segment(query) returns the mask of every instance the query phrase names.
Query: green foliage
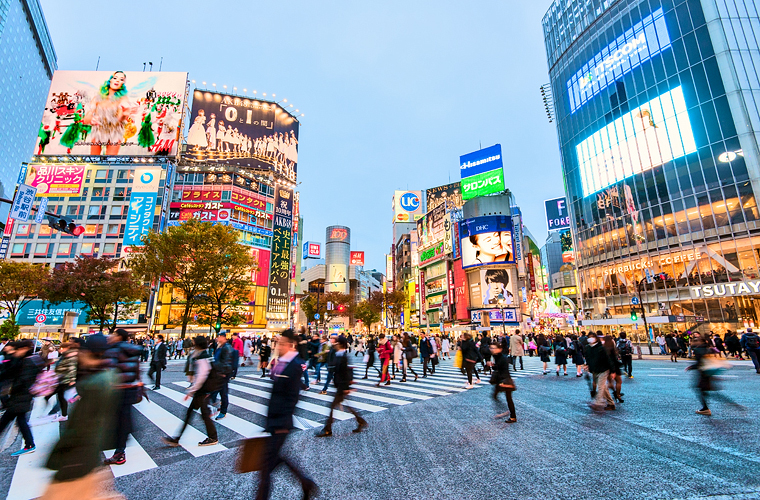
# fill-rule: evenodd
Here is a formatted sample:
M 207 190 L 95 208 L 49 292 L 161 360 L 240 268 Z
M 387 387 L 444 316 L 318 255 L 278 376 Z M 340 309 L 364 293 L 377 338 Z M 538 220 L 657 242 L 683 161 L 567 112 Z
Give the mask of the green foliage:
M 6 319 L 0 326 L 0 338 L 4 338 L 13 339 L 20 334 L 20 328 L 18 324 L 14 321 L 10 319 Z
M 373 324 L 379 322 L 381 319 L 381 310 L 377 308 L 375 304 L 368 300 L 365 300 L 356 305 L 354 314 L 355 318 L 362 321 L 362 322 L 369 330 Z
M 39 296 L 48 275 L 46 269 L 42 266 L 24 262 L 0 260 L 0 307 L 8 311 L 12 324 L 16 323 L 18 313 L 22 307 Z
M 378 311 L 384 311 L 393 329 L 398 324 L 400 324 L 400 317 L 407 302 L 407 294 L 405 289 L 400 290 L 395 290 L 391 292 L 374 292 L 369 300 Z

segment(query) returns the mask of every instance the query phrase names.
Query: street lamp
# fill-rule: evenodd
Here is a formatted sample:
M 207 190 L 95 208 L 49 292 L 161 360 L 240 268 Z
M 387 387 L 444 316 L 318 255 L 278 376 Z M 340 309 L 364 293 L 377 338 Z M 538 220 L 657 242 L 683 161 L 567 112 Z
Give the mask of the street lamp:
M 504 305 L 506 304 L 506 300 L 502 292 L 497 295 L 497 303 L 499 306 L 501 314 L 501 316 L 503 331 L 504 336 L 506 337 L 505 321 L 504 312 Z

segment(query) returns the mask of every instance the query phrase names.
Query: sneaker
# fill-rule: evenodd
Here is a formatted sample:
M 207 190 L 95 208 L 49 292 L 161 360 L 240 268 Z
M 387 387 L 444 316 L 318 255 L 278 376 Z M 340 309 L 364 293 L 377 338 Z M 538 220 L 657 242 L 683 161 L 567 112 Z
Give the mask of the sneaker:
M 32 446 L 30 447 L 25 447 L 22 449 L 12 453 L 11 454 L 12 457 L 16 457 L 30 453 L 32 453 L 36 450 L 36 446 Z
M 64 422 L 68 420 L 68 416 L 58 416 L 53 420 L 56 422 Z
M 125 463 L 126 463 L 126 457 L 124 453 L 114 453 L 114 454 L 111 458 L 107 459 L 104 461 L 104 465 L 121 465 Z
M 179 444 L 179 440 L 178 438 L 164 437 L 160 439 L 162 440 L 162 442 L 168 446 L 172 447 L 176 447 L 180 446 Z
M 470 384 L 467 384 L 463 387 L 466 389 L 470 389 L 474 388 L 474 385 Z
M 226 417 L 226 415 L 225 413 L 220 413 L 215 419 L 216 421 L 221 420 Z
M 368 427 L 368 423 L 365 421 L 363 421 L 358 424 L 358 425 L 353 431 L 352 429 L 352 433 L 361 433 L 364 429 Z
M 323 395 L 327 394 L 327 391 L 325 390 L 321 390 L 319 394 Z
M 516 418 L 512 417 L 508 418 L 510 419 L 505 420 L 505 423 L 515 423 L 517 422 Z
M 210 446 L 218 444 L 218 439 L 207 438 L 197 444 L 199 447 Z
M 631 379 L 635 378 L 631 375 L 628 375 L 629 380 L 630 379 Z
M 709 409 L 702 409 L 704 410 L 700 410 L 696 411 L 696 414 L 711 416 L 711 410 Z
M 322 430 L 320 433 L 316 434 L 315 438 L 316 437 L 327 437 L 332 436 L 332 431 L 330 430 Z

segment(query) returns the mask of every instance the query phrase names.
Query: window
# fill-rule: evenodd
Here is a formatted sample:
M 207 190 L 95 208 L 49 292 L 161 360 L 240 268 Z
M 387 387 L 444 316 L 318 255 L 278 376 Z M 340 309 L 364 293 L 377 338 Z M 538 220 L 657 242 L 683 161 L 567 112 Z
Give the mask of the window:
M 107 227 L 107 235 L 118 235 L 120 226 L 119 224 L 108 224 Z
M 69 255 L 71 252 L 71 243 L 60 243 L 58 247 L 58 251 L 57 254 L 60 255 Z
M 88 216 L 98 216 L 100 213 L 100 209 L 101 207 L 97 205 L 92 205 L 88 207 Z
M 108 171 L 106 170 L 100 169 L 96 171 L 95 179 L 106 179 Z
M 117 173 L 117 181 L 121 180 L 126 181 L 132 180 L 134 176 L 134 171 L 132 170 L 118 170 Z
M 103 254 L 106 255 L 111 255 L 115 253 L 115 243 L 106 243 L 104 246 Z
M 44 225 L 40 225 L 38 232 L 39 237 L 40 236 L 49 236 L 53 234 L 53 230 L 49 225 L 43 224 Z
M 35 246 L 35 250 L 34 254 L 35 256 L 39 256 L 41 255 L 45 256 L 47 255 L 48 247 L 48 243 L 37 243 Z
M 93 248 L 93 243 L 83 243 L 82 246 L 81 254 L 83 254 L 87 255 L 92 254 Z
M 84 206 L 78 205 L 70 205 L 67 207 L 66 214 L 68 216 L 76 216 L 80 215 L 81 209 Z
M 86 181 L 87 181 L 91 180 L 92 176 L 92 169 L 87 169 L 86 174 L 86 178 L 85 176 Z
M 31 226 L 30 224 L 20 224 L 18 227 L 16 234 L 19 236 L 25 236 L 30 234 L 30 230 Z
M 25 248 L 25 244 L 23 243 L 14 243 L 12 246 L 12 255 L 20 255 L 24 253 Z

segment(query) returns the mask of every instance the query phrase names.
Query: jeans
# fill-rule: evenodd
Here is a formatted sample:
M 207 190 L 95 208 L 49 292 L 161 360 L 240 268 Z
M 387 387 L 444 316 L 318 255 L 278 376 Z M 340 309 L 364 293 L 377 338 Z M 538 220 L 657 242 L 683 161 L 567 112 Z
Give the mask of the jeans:
M 320 382 L 321 380 L 321 369 L 326 364 L 322 362 L 318 362 L 315 364 L 316 378 L 316 382 Z
M 760 349 L 747 349 L 747 352 L 753 363 L 757 372 L 760 373 Z
M 226 414 L 228 409 L 229 401 L 229 380 L 225 377 L 223 380 L 220 390 L 215 392 L 211 394 L 211 402 L 212 404 L 216 402 L 216 396 L 219 395 L 221 400 L 220 414 Z
M 621 355 L 622 369 L 627 373 L 629 377 L 632 376 L 632 355 Z
M 19 430 L 23 437 L 25 444 L 25 448 L 35 447 L 32 434 L 26 418 L 26 412 L 20 413 L 13 412 L 7 409 L 0 419 L 0 433 L 2 433 L 9 424 L 15 419 L 19 428 Z
M 327 374 L 326 381 L 322 390 L 322 391 L 326 392 L 329 386 L 329 385 L 333 378 L 334 374 L 333 370 L 332 370 L 328 368 Z
M 661 356 L 662 355 L 667 355 L 666 345 L 660 345 Z
M 67 390 L 74 386 L 70 386 L 59 384 L 55 392 L 57 399 L 58 405 L 60 409 L 62 416 L 66 417 L 68 414 L 68 403 L 64 395 Z
M 213 440 L 217 440 L 217 430 L 210 416 L 210 409 L 206 403 L 207 393 L 196 393 L 193 397 L 190 405 L 187 409 L 184 421 L 177 437 L 177 440 L 182 435 L 193 416 L 195 410 L 200 410 L 201 415 L 206 429 L 207 436 Z
M 428 370 L 430 370 L 432 375 L 432 368 L 429 368 L 430 361 L 430 357 L 423 357 L 422 362 L 423 360 L 423 377 L 426 377 L 427 375 Z

